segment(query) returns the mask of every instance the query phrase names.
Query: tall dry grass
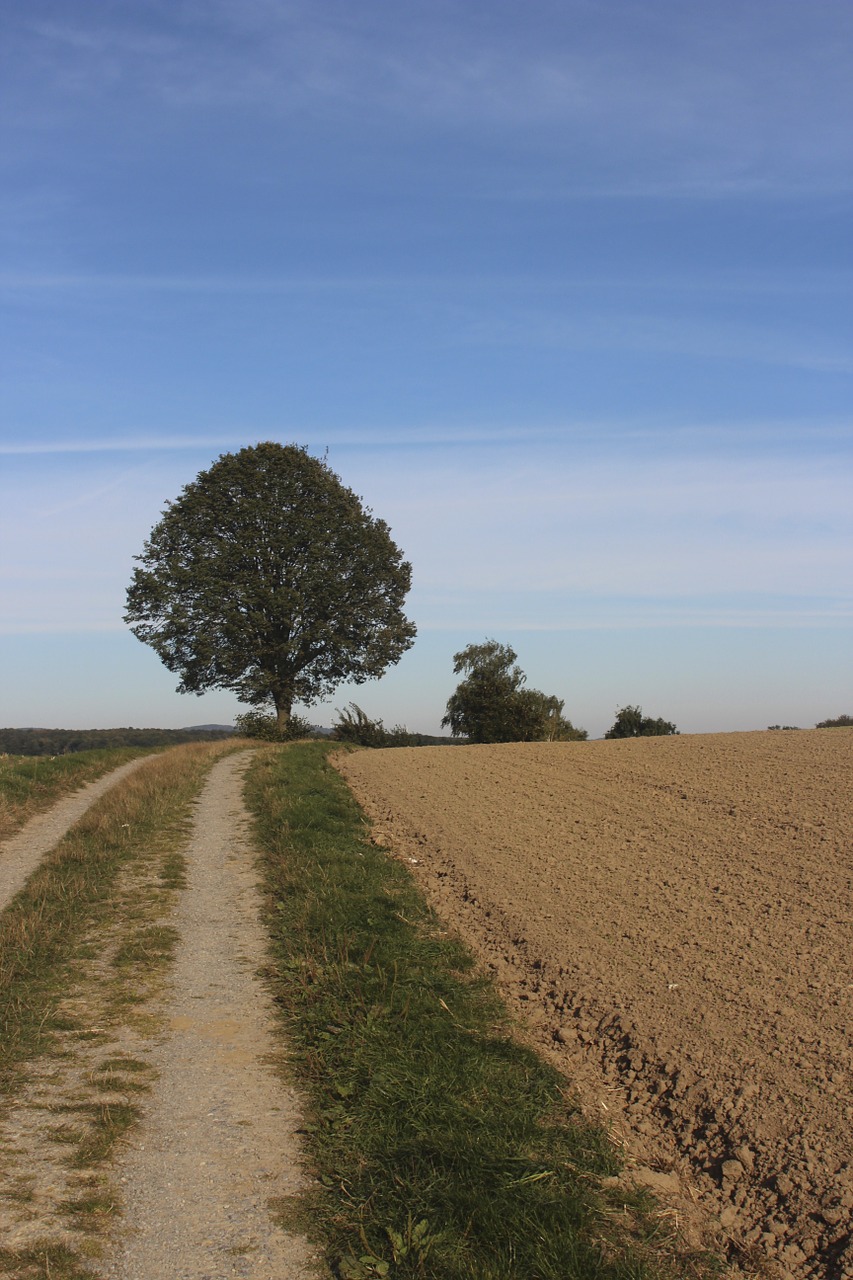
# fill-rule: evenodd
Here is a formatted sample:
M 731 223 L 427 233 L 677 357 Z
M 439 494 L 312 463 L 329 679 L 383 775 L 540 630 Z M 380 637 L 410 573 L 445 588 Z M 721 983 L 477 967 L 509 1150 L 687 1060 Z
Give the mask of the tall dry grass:
M 147 748 L 115 748 L 86 751 L 55 757 L 14 756 L 10 755 L 0 756 L 0 841 L 7 839 L 24 825 L 29 819 L 87 783 L 93 781 L 130 760 L 147 753 Z
M 190 805 L 213 761 L 236 746 L 232 741 L 183 745 L 157 755 L 99 799 L 37 868 L 23 889 L 0 915 L 0 1092 L 11 1088 L 18 1066 L 48 1046 L 54 1027 L 52 1012 L 58 1004 L 80 939 L 101 919 L 109 916 L 111 893 L 122 868 L 137 855 L 161 846 L 164 852 L 175 846 L 190 823 Z

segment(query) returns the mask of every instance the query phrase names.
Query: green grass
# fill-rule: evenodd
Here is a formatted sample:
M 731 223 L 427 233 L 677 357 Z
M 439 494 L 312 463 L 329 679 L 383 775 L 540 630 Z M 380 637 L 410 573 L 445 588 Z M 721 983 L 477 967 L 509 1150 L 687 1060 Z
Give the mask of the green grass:
M 7 838 L 35 814 L 45 809 L 69 793 L 139 755 L 148 754 L 151 749 L 129 748 L 115 748 L 84 751 L 56 757 L 0 756 L 0 839 Z
M 146 918 L 157 893 L 144 885 L 126 900 L 116 887 L 123 870 L 139 859 L 161 858 L 160 884 L 166 892 L 180 877 L 180 855 L 176 852 L 187 828 L 189 807 L 213 761 L 230 748 L 219 744 L 192 744 L 158 755 L 95 803 L 33 873 L 25 887 L 0 914 L 0 1095 L 15 1086 L 17 1067 L 50 1048 L 55 1031 L 74 1029 L 60 1006 L 81 963 L 93 957 L 92 938 L 101 929 L 115 927 L 117 910 L 123 913 L 119 923 L 124 934 L 113 953 L 112 970 L 132 978 L 135 965 L 146 971 L 164 966 L 170 959 L 177 938 L 170 924 Z M 77 1034 L 83 1037 L 89 1033 L 82 1027 Z
M 6 1250 L 0 1246 L 0 1274 L 14 1274 L 17 1280 L 97 1280 L 96 1274 L 83 1263 L 76 1252 L 67 1246 L 50 1240 L 43 1243 L 36 1243 L 23 1250 Z
M 35 871 L 24 888 L 0 915 L 0 1091 L 12 1087 L 16 1067 L 49 1046 L 53 1033 L 65 1025 L 59 1007 L 76 959 L 85 956 L 87 936 L 100 920 L 110 919 L 113 889 L 122 869 L 157 841 L 176 837 L 175 824 L 198 788 L 213 756 L 203 748 L 178 748 L 151 761 L 95 803 Z M 154 940 L 136 936 L 128 945 L 130 952 L 161 951 L 165 940 L 157 934 Z
M 648 1214 L 649 1199 L 628 1201 L 602 1181 L 618 1171 L 618 1160 L 604 1132 L 587 1124 L 573 1105 L 562 1077 L 514 1037 L 496 993 L 462 945 L 442 930 L 403 865 L 368 843 L 364 819 L 344 783 L 327 762 L 325 744 L 304 744 L 264 753 L 251 768 L 248 791 L 263 857 L 275 958 L 271 979 L 292 1042 L 294 1074 L 308 1093 L 307 1141 L 321 1191 L 310 1205 L 335 1275 L 350 1280 L 379 1276 L 472 1280 L 641 1280 L 707 1275 L 701 1259 L 675 1256 L 673 1241 L 661 1241 L 661 1219 Z

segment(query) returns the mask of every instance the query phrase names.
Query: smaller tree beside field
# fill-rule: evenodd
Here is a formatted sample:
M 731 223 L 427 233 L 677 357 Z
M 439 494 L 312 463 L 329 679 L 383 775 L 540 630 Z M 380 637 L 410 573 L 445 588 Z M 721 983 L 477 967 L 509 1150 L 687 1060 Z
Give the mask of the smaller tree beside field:
M 516 662 L 517 654 L 510 646 L 488 639 L 481 644 L 472 644 L 454 655 L 454 673 L 464 677 L 448 700 L 441 726 L 449 727 L 454 737 L 463 737 L 473 744 L 528 741 L 584 740 L 588 736 L 585 730 L 576 728 L 562 715 L 564 701 L 538 690 L 525 688 L 526 676 Z
M 676 725 L 661 718 L 654 718 L 643 715 L 641 707 L 629 705 L 617 710 L 615 722 L 603 737 L 607 739 L 629 738 L 644 736 L 665 736 L 679 734 Z

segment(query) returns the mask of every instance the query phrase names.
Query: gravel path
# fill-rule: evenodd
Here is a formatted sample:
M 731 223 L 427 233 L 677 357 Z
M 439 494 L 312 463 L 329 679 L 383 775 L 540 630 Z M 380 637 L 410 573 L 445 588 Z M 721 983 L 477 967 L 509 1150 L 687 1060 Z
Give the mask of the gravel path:
M 289 1235 L 270 1219 L 270 1202 L 299 1192 L 303 1184 L 296 1133 L 300 1122 L 295 1097 L 274 1070 L 273 1063 L 282 1057 L 281 1043 L 273 1036 L 271 1001 L 256 973 L 267 960 L 266 942 L 259 918 L 257 882 L 245 836 L 242 778 L 249 756 L 240 752 L 217 762 L 199 799 L 193 832 L 187 849 L 188 883 L 175 919 L 180 939 L 166 1013 L 168 1030 L 151 1059 L 159 1074 L 147 1115 L 118 1168 L 125 1203 L 123 1236 L 103 1274 L 117 1280 L 222 1280 L 230 1276 L 261 1280 L 299 1280 L 314 1275 L 311 1248 L 303 1238 Z
M 47 811 L 32 818 L 24 827 L 8 840 L 0 844 L 0 911 L 4 908 L 19 891 L 44 857 L 64 836 L 94 802 L 121 780 L 137 769 L 151 757 L 143 756 L 129 762 L 85 786 Z

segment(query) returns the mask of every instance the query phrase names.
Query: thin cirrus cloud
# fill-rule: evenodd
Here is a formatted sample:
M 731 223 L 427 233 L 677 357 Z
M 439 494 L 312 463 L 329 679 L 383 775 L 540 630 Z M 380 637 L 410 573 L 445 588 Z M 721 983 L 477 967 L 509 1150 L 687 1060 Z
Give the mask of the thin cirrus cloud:
M 614 616 L 640 622 L 654 614 L 656 599 L 667 601 L 661 617 L 676 616 L 695 621 L 774 618 L 782 625 L 802 625 L 805 618 L 850 618 L 853 574 L 853 526 L 848 512 L 849 470 L 842 458 L 734 461 L 728 457 L 644 458 L 642 446 L 629 457 L 582 458 L 571 448 L 540 445 L 533 458 L 516 444 L 484 452 L 475 444 L 453 460 L 420 456 L 413 485 L 411 453 L 360 451 L 350 441 L 329 458 L 388 522 L 416 568 L 413 605 L 426 629 L 450 627 L 461 617 L 490 629 L 509 617 L 532 628 L 600 624 L 612 626 Z M 183 465 L 161 462 L 119 471 L 104 460 L 96 476 L 84 458 L 80 477 L 57 468 L 49 482 L 35 471 L 29 488 L 19 483 L 4 503 L 11 526 L 39 505 L 40 515 L 31 539 L 5 579 L 10 601 L 3 611 L 6 631 L 118 627 L 132 560 L 165 501 L 189 478 Z M 65 585 L 54 596 L 41 586 L 46 564 Z M 785 597 L 769 611 L 763 599 Z
M 237 435 L 209 436 L 158 436 L 141 434 L 137 436 L 129 435 L 82 438 L 73 436 L 43 440 L 18 440 L 0 441 L 0 454 L 11 457 L 44 456 L 64 454 L 86 454 L 175 451 L 182 450 L 227 447 L 234 444 Z
M 840 334 L 832 334 L 818 345 L 813 335 L 798 339 L 768 315 L 762 325 L 739 322 L 723 317 L 716 324 L 694 316 L 679 318 L 657 314 L 651 309 L 643 314 L 622 310 L 617 314 L 587 313 L 577 319 L 538 311 L 501 317 L 485 316 L 469 322 L 465 337 L 471 345 L 487 345 L 559 348 L 569 351 L 624 351 L 668 355 L 682 355 L 704 359 L 787 366 L 821 372 L 850 374 L 853 370 L 853 356 Z
M 14 300 L 16 295 L 125 293 L 286 295 L 321 294 L 362 295 L 366 293 L 403 294 L 410 292 L 471 298 L 481 295 L 492 302 L 496 296 L 574 299 L 583 292 L 603 299 L 636 296 L 651 297 L 737 295 L 741 298 L 785 296 L 848 297 L 853 281 L 853 273 L 842 266 L 804 268 L 792 263 L 785 274 L 752 268 L 702 270 L 691 264 L 679 272 L 623 270 L 609 274 L 584 272 L 575 268 L 547 276 L 527 272 L 393 272 L 327 275 L 314 272 L 284 275 L 269 272 L 170 274 L 165 273 L 0 271 L 0 288 Z
M 456 465 L 419 463 L 417 491 L 405 486 L 404 473 L 388 465 L 379 475 L 354 467 L 357 480 L 398 531 L 416 567 L 417 589 L 440 594 L 443 583 L 461 591 L 491 591 L 493 608 L 508 594 L 532 592 L 568 596 L 580 592 L 651 599 L 658 595 L 694 599 L 697 595 L 727 593 L 781 594 L 799 602 L 786 607 L 790 617 L 817 595 L 849 606 L 853 579 L 853 520 L 847 511 L 851 469 L 845 457 L 738 460 L 731 456 L 643 457 L 643 448 L 586 459 L 570 447 L 560 451 L 542 447 L 535 464 L 513 450 L 501 460 L 462 458 Z
M 456 632 L 448 647 L 504 630 L 555 632 L 540 650 L 562 660 L 561 630 L 694 627 L 684 658 L 703 697 L 735 717 L 743 688 L 764 682 L 769 652 L 780 654 L 767 719 L 788 718 L 780 694 L 811 665 L 841 690 L 850 686 L 840 630 L 851 622 L 851 555 L 847 194 L 853 181 L 850 0 L 722 0 L 709 7 L 668 0 L 534 0 L 523 8 L 506 0 L 414 0 L 394 7 L 371 0 L 177 0 L 172 4 L 14 0 L 6 7 L 0 67 L 8 109 L 4 194 L 0 199 L 0 291 L 7 318 L 8 389 L 0 449 L 1 627 L 24 634 L 65 635 L 125 630 L 120 616 L 133 559 L 167 501 L 218 455 L 267 438 L 301 443 L 328 462 L 390 526 L 414 569 L 412 612 L 422 632 Z M 32 645 L 21 643 L 21 723 L 42 723 L 54 710 Z M 721 628 L 768 628 L 750 669 L 734 636 L 714 686 L 705 660 Z M 130 705 L 145 650 L 107 635 L 98 651 L 128 664 L 116 722 L 133 723 Z M 428 682 L 442 639 L 413 648 L 394 688 Z M 632 641 L 612 638 L 611 661 L 629 664 Z M 386 723 L 407 719 L 406 707 L 383 706 Z M 589 639 L 589 662 L 606 662 Z
M 69 20 L 65 6 L 41 5 L 42 19 L 18 25 L 12 50 L 44 74 L 45 97 L 57 108 L 67 98 L 79 112 L 120 91 L 181 115 L 220 109 L 244 109 L 275 119 L 307 112 L 319 121 L 357 111 L 384 128 L 444 129 L 489 135 L 496 127 L 526 136 L 536 127 L 541 155 L 572 155 L 580 167 L 574 176 L 581 190 L 638 193 L 659 183 L 688 197 L 723 190 L 783 187 L 849 189 L 853 144 L 844 123 L 852 92 L 841 52 L 850 34 L 849 6 L 828 0 L 818 9 L 789 1 L 776 4 L 770 32 L 764 3 L 720 3 L 710 32 L 706 13 L 671 1 L 648 7 L 616 2 L 605 10 L 581 1 L 540 13 L 530 29 L 518 8 L 500 4 L 495 11 L 417 4 L 398 15 L 379 5 L 360 6 L 360 22 L 349 21 L 342 5 L 268 4 L 235 6 L 209 2 L 162 12 L 154 30 L 149 9 L 95 7 L 87 21 Z M 37 119 L 49 108 L 32 93 L 27 98 Z M 612 158 L 621 157 L 621 177 L 614 183 Z M 554 179 L 539 188 L 554 194 Z M 609 172 L 597 159 L 609 155 Z

